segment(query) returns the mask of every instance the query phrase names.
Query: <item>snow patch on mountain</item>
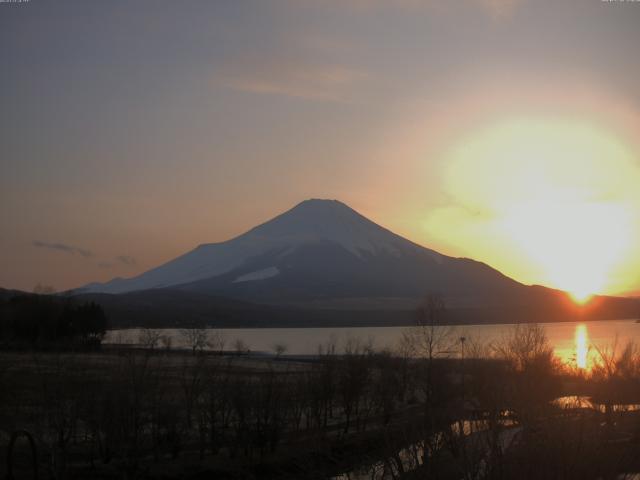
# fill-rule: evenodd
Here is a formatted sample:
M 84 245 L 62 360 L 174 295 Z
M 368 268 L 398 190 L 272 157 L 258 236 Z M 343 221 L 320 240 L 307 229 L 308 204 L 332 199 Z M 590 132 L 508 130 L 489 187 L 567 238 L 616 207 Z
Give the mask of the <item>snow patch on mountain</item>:
M 279 268 L 273 266 L 264 269 L 245 274 L 240 276 L 235 279 L 232 283 L 236 283 L 250 281 L 262 280 L 276 276 L 280 274 Z

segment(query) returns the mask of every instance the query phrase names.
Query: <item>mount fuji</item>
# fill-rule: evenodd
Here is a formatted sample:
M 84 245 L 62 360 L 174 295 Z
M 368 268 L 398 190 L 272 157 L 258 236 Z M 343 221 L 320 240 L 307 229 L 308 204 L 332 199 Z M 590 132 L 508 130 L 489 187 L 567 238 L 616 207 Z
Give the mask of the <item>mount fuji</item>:
M 578 309 L 565 292 L 538 286 L 525 286 L 483 263 L 468 259 L 447 256 L 412 242 L 374 223 L 340 201 L 312 199 L 307 201 L 233 239 L 220 243 L 204 244 L 177 258 L 132 278 L 90 284 L 71 293 L 75 297 L 101 303 L 116 326 L 175 326 L 189 324 L 224 326 L 345 326 L 406 325 L 415 322 L 415 309 L 427 293 L 436 293 L 442 295 L 446 306 L 445 321 L 452 323 L 482 323 L 558 321 L 578 318 L 585 319 L 628 318 L 638 313 L 635 300 L 613 297 L 594 297 L 587 308 Z
M 520 284 L 482 263 L 467 259 L 449 257 L 414 243 L 378 225 L 339 201 L 313 199 L 302 202 L 290 210 L 228 241 L 201 245 L 186 254 L 130 279 L 115 279 L 103 284 L 95 283 L 84 286 L 83 292 L 116 294 L 151 289 L 173 289 L 220 295 L 263 303 L 288 304 L 312 302 L 317 305 L 372 305 L 372 300 L 389 305 L 410 304 L 427 292 L 438 292 L 456 304 L 472 304 L 497 298 L 524 287 Z

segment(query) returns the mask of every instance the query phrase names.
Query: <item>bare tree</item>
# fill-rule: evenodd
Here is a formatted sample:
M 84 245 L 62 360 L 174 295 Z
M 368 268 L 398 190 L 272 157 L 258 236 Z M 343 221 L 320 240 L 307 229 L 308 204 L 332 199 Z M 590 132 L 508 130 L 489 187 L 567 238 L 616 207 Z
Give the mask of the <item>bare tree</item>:
M 591 380 L 595 388 L 593 400 L 604 406 L 604 410 L 607 417 L 607 421 L 611 423 L 611 413 L 615 404 L 621 405 L 629 403 L 633 399 L 637 398 L 638 382 L 640 378 L 640 351 L 634 342 L 630 341 L 619 350 L 617 336 L 611 346 L 595 346 L 596 355 L 591 373 Z
M 234 341 L 234 348 L 237 354 L 241 354 L 247 352 L 249 349 L 248 345 L 241 339 L 239 338 Z
M 452 337 L 453 331 L 451 327 L 444 326 L 442 323 L 444 313 L 446 309 L 444 300 L 440 294 L 427 294 L 416 311 L 416 326 L 404 333 L 404 338 L 405 348 L 410 348 L 414 356 L 428 359 L 430 361 L 439 355 L 448 354 L 452 344 Z
M 153 350 L 157 346 L 160 341 L 162 336 L 159 331 L 153 329 L 145 328 L 140 331 L 138 338 L 139 343 L 144 347 Z
M 182 329 L 180 333 L 183 339 L 187 346 L 191 348 L 194 355 L 199 351 L 204 350 L 208 343 L 208 334 L 207 329 L 203 328 L 192 328 L 190 329 Z
M 172 337 L 169 335 L 163 335 L 160 337 L 160 341 L 165 350 L 171 350 L 173 341 Z
M 181 372 L 179 379 L 183 395 L 184 403 L 184 410 L 186 418 L 186 423 L 189 430 L 192 426 L 192 422 L 194 409 L 202 394 L 204 387 L 204 382 L 206 373 L 207 361 L 207 356 L 201 355 L 191 361 L 183 361 Z
M 538 324 L 524 324 L 520 325 L 516 325 L 512 331 L 493 345 L 494 352 L 501 358 L 508 361 L 515 370 L 519 371 L 523 371 L 542 361 L 550 361 L 553 357 L 553 350 L 548 341 L 544 328 Z
M 221 332 L 215 330 L 210 332 L 209 332 L 208 336 L 207 345 L 211 350 L 217 352 L 221 355 L 224 351 L 224 347 L 226 343 L 226 340 Z
M 348 433 L 352 420 L 355 419 L 356 423 L 356 430 L 360 425 L 360 418 L 362 414 L 363 401 L 367 387 L 371 379 L 371 357 L 373 350 L 371 342 L 364 343 L 357 339 L 353 338 L 349 338 L 346 343 L 344 353 L 339 364 L 338 377 L 338 386 L 342 409 L 345 416 L 344 434 Z
M 443 324 L 443 317 L 445 310 L 445 302 L 441 295 L 433 293 L 426 295 L 416 311 L 416 326 L 405 332 L 402 346 L 410 352 L 411 356 L 415 358 L 414 376 L 416 391 L 420 396 L 424 412 L 420 426 L 423 449 L 436 456 L 441 447 L 441 439 L 435 433 L 452 420 L 456 418 L 452 411 L 454 407 L 454 389 L 451 383 L 451 377 L 443 364 L 435 362 L 440 357 L 450 356 L 455 341 L 452 328 Z M 431 470 L 437 463 L 433 457 L 426 465 L 428 475 L 434 474 Z
M 553 349 L 548 341 L 544 328 L 537 324 L 516 325 L 513 330 L 500 341 L 493 345 L 494 354 L 497 358 L 506 362 L 508 369 L 502 381 L 510 386 L 507 396 L 507 401 L 517 414 L 522 424 L 530 424 L 545 416 L 549 407 L 549 402 L 560 393 L 559 379 L 556 374 L 559 367 L 558 360 L 554 355 Z
M 271 347 L 278 358 L 284 354 L 288 349 L 287 345 L 283 343 L 276 343 Z
M 425 399 L 425 405 L 430 404 L 434 393 L 434 359 L 439 356 L 448 356 L 453 343 L 453 329 L 442 324 L 442 318 L 445 311 L 445 302 L 440 294 L 427 294 L 419 306 L 416 313 L 416 326 L 406 331 L 402 343 L 404 348 L 409 350 L 413 356 L 423 360 L 425 369 L 424 373 L 421 377 L 421 382 Z

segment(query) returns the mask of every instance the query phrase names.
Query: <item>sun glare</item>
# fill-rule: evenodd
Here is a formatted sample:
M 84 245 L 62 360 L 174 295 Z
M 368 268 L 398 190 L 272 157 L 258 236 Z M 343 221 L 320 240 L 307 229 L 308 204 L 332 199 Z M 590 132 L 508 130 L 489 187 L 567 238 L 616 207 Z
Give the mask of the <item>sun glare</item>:
M 616 271 L 630 256 L 631 242 L 636 226 L 633 213 L 638 206 L 637 182 L 640 175 L 631 153 L 613 137 L 600 129 L 582 123 L 520 119 L 487 128 L 458 143 L 447 158 L 447 190 L 457 204 L 429 218 L 427 226 L 430 231 L 460 245 L 470 254 L 483 258 L 502 271 L 528 283 L 540 283 L 568 291 L 577 303 L 584 303 L 593 294 L 611 291 L 625 281 Z
M 579 290 L 574 289 L 574 290 L 569 291 L 569 295 L 574 302 L 580 305 L 582 305 L 586 303 L 590 300 L 593 295 L 593 293 L 589 291 L 585 290 Z

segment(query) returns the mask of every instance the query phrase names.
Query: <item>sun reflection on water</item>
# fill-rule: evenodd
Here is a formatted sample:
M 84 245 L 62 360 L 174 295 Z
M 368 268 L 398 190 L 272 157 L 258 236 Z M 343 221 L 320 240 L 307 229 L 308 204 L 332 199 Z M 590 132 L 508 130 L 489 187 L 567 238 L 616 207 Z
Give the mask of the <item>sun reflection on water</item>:
M 586 325 L 582 324 L 578 324 L 576 328 L 575 335 L 575 352 L 576 364 L 578 368 L 582 369 L 586 369 L 588 364 L 588 334 Z

